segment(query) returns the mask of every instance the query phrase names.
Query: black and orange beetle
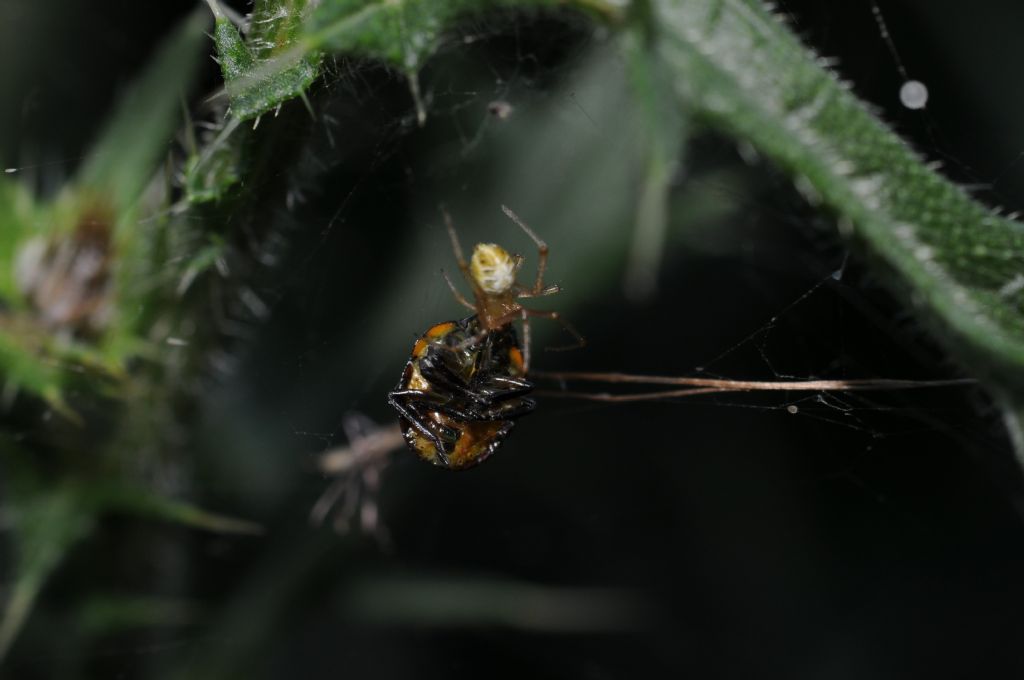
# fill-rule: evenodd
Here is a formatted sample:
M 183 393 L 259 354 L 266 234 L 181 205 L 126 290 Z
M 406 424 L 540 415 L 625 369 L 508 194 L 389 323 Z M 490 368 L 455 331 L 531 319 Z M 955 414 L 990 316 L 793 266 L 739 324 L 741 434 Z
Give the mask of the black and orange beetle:
M 494 453 L 514 426 L 515 419 L 534 410 L 535 402 L 526 396 L 533 388 L 532 383 L 525 379 L 525 367 L 514 329 L 510 324 L 482 335 L 476 315 L 461 320 L 439 323 L 427 330 L 416 342 L 396 389 L 388 394 L 388 401 L 399 413 L 403 437 L 412 450 L 423 460 L 448 469 L 464 469 L 478 464 Z

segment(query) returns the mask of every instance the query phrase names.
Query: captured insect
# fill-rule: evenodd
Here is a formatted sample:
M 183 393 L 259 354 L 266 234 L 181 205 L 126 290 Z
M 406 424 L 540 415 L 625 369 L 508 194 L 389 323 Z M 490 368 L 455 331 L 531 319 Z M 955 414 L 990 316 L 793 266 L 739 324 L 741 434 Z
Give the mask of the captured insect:
M 467 263 L 450 216 L 442 209 L 458 266 L 472 289 L 474 302 L 465 299 L 445 273 L 445 278 L 456 300 L 475 313 L 462 320 L 436 323 L 417 340 L 397 386 L 388 396 L 388 401 L 399 413 L 401 431 L 407 444 L 420 458 L 446 469 L 464 469 L 480 463 L 496 451 L 515 424 L 515 419 L 532 411 L 536 403 L 527 396 L 534 386 L 526 377 L 530 361 L 530 317 L 540 317 L 560 321 L 582 346 L 583 338 L 555 312 L 527 309 L 518 300 L 558 293 L 558 285 L 543 285 L 549 247 L 508 207 L 502 206 L 504 213 L 526 232 L 538 248 L 537 276 L 532 287 L 521 286 L 515 279 L 525 259 L 493 243 L 477 243 Z M 520 347 L 513 322 L 522 321 L 524 342 Z
M 477 316 L 471 316 L 462 320 L 439 323 L 432 327 L 418 339 L 398 385 L 389 395 L 389 402 L 399 413 L 404 440 L 424 460 L 449 469 L 462 469 L 479 463 L 494 453 L 511 430 L 515 419 L 534 410 L 535 402 L 525 396 L 533 389 L 533 384 L 526 380 L 523 360 L 514 329 L 510 326 L 481 335 Z

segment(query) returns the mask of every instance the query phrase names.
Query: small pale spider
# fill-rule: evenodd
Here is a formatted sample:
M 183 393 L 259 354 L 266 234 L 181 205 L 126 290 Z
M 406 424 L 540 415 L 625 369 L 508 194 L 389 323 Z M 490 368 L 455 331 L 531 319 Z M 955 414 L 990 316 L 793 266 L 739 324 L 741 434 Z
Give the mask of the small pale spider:
M 467 340 L 467 344 L 477 342 L 488 333 L 506 326 L 519 319 L 523 327 L 523 369 L 526 373 L 530 367 L 531 345 L 530 318 L 546 318 L 559 322 L 576 340 L 576 344 L 557 349 L 564 349 L 585 346 L 585 339 L 555 311 L 542 311 L 524 307 L 518 300 L 550 295 L 560 291 L 557 285 L 544 286 L 544 278 L 549 250 L 547 244 L 510 209 L 502 204 L 502 211 L 533 240 L 538 250 L 537 274 L 532 288 L 517 282 L 516 277 L 524 262 L 523 256 L 511 254 L 496 243 L 478 243 L 474 248 L 469 261 L 466 261 L 451 217 L 445 209 L 441 208 L 458 265 L 473 291 L 473 303 L 461 294 L 445 272 L 444 277 L 456 300 L 476 314 L 481 330 L 477 335 Z

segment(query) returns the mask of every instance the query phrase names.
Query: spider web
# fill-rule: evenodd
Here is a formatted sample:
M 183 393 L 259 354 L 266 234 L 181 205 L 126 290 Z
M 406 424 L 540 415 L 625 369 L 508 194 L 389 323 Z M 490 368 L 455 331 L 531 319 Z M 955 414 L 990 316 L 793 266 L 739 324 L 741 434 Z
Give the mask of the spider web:
M 547 400 L 517 427 L 493 461 L 466 475 L 441 476 L 402 451 L 382 474 L 375 509 L 389 529 L 389 547 L 308 527 L 308 512 L 329 482 L 315 471 L 320 453 L 345 444 L 353 412 L 362 431 L 394 422 L 383 396 L 395 385 L 414 339 L 431 324 L 461 315 L 439 272 L 457 272 L 437 207 L 450 210 L 464 245 L 494 240 L 536 262 L 531 243 L 499 211 L 507 203 L 552 245 L 548 279 L 565 290 L 539 304 L 561 311 L 588 339 L 588 348 L 568 353 L 543 351 L 566 342 L 556 325 L 534 327 L 538 368 L 760 379 L 951 377 L 956 370 L 863 258 L 837 238 L 832 217 L 807 203 L 791 180 L 742 145 L 707 130 L 693 129 L 669 196 L 669 218 L 652 295 L 640 301 L 624 294 L 643 161 L 643 120 L 630 101 L 629 79 L 607 39 L 574 15 L 535 16 L 509 13 L 462 24 L 419 78 L 429 119 L 420 129 L 404 78 L 371 63 L 336 57 L 310 97 L 314 116 L 297 103 L 251 132 L 259 170 L 246 179 L 247 202 L 227 203 L 219 217 L 243 234 L 224 266 L 232 273 L 210 291 L 217 345 L 181 436 L 201 503 L 264 522 L 269 534 L 259 545 L 171 536 L 168 550 L 190 575 L 173 583 L 217 614 L 198 633 L 98 644 L 87 663 L 99 674 L 166 672 L 183 646 L 195 667 L 223 677 L 273 650 L 280 667 L 343 670 L 350 675 L 407 677 L 421 668 L 449 668 L 458 659 L 456 675 L 489 672 L 497 660 L 515 659 L 521 674 L 579 674 L 573 659 L 587 658 L 593 676 L 703 669 L 748 676 L 768 664 L 820 678 L 843 659 L 871 678 L 889 660 L 942 670 L 929 633 L 954 631 L 966 650 L 978 649 L 1004 618 L 976 633 L 922 621 L 903 610 L 933 612 L 944 597 L 978 595 L 965 574 L 1019 562 L 1019 526 L 1002 505 L 1016 501 L 1018 478 L 994 410 L 975 389 L 861 394 L 723 395 L 628 405 Z M 928 61 L 946 50 L 937 37 L 957 23 L 895 2 L 822 9 L 827 4 L 788 1 L 781 8 L 810 44 L 839 60 L 839 70 L 929 157 L 946 157 L 948 173 L 994 203 L 1019 207 L 1020 155 L 975 135 L 966 82 L 955 70 L 977 57 L 961 50 L 949 65 Z M 641 644 L 620 637 L 586 638 L 594 630 L 628 631 L 635 622 L 596 593 L 594 615 L 591 628 L 542 610 L 509 608 L 500 588 L 462 591 L 458 604 L 477 598 L 500 614 L 460 620 L 446 601 L 417 621 L 414 607 L 437 574 L 489 575 L 546 585 L 565 595 L 581 584 L 607 586 L 654 607 L 665 629 Z M 930 97 L 924 110 L 901 107 L 899 87 L 909 79 L 926 84 Z M 494 625 L 545 662 L 525 662 L 485 627 Z M 429 643 L 399 633 L 383 642 L 374 627 L 418 626 Z M 427 575 L 424 585 L 388 591 L 393 572 Z M 400 592 L 406 608 L 358 599 L 361 592 Z M 460 625 L 473 631 L 456 644 L 441 633 Z M 915 634 L 901 639 L 885 621 L 888 615 Z M 581 637 L 544 638 L 561 623 Z
M 325 203 L 331 214 L 313 240 L 292 242 L 304 278 L 354 246 L 372 266 L 311 285 L 305 279 L 294 285 L 317 315 L 336 308 L 336 290 L 359 292 L 345 297 L 343 323 L 318 325 L 319 342 L 302 346 L 285 381 L 296 390 L 285 400 L 293 435 L 309 441 L 309 456 L 344 443 L 340 415 L 352 410 L 386 423 L 392 418 L 380 397 L 393 385 L 412 340 L 431 323 L 460 315 L 438 272 L 455 267 L 436 206 L 448 204 L 465 244 L 484 238 L 512 246 L 531 259 L 530 245 L 496 210 L 502 202 L 511 205 L 553 246 L 549 278 L 566 289 L 550 302 L 582 328 L 592 347 L 572 355 L 538 352 L 541 367 L 765 379 L 894 377 L 928 379 L 957 375 L 910 315 L 835 237 L 831 218 L 806 203 L 789 180 L 745 149 L 707 132 L 695 134 L 669 200 L 673 212 L 661 257 L 656 296 L 638 305 L 622 294 L 634 209 L 643 124 L 629 104 L 629 82 L 606 46 L 569 18 L 555 30 L 542 20 L 512 16 L 465 24 L 420 78 L 430 118 L 424 130 L 415 129 L 414 112 L 403 103 L 403 82 L 374 78 L 365 65 L 339 61 L 319 100 L 324 109 L 307 145 L 309 177 L 297 172 L 287 195 L 297 214 Z M 977 392 L 948 390 L 935 393 L 871 394 L 736 395 L 670 402 L 678 416 L 713 421 L 718 428 L 747 427 L 751 418 L 796 421 L 783 427 L 799 440 L 802 431 L 841 441 L 848 452 L 834 457 L 834 470 L 855 471 L 859 460 L 886 466 L 877 450 L 903 451 L 927 434 L 984 458 L 1003 459 L 1007 450 L 995 414 Z M 882 64 L 890 90 L 875 101 L 930 155 L 951 156 L 942 140 L 943 125 L 930 108 L 907 110 L 896 95 L 910 76 L 880 7 L 874 3 L 860 18 L 881 52 L 867 61 Z M 586 440 L 587 413 L 619 421 L 619 427 L 651 432 L 650 415 L 632 407 L 558 404 L 534 429 L 533 441 L 507 448 L 539 451 L 552 430 L 576 432 L 581 446 L 600 456 L 601 447 Z M 376 106 L 394 108 L 376 124 L 364 168 L 342 196 L 324 194 L 332 175 L 322 167 L 344 155 L 344 120 Z M 556 328 L 539 329 L 538 347 L 562 344 Z M 372 238 L 372 222 L 398 223 L 384 240 Z M 811 465 L 808 481 L 832 475 L 827 463 Z M 978 176 L 964 164 L 952 164 L 953 177 Z M 335 385 L 344 386 L 342 404 L 327 398 Z M 383 203 L 401 195 L 402 215 Z M 827 36 L 839 19 L 815 27 Z M 807 454 L 820 458 L 820 442 Z M 260 356 L 289 355 L 276 349 Z
M 568 48 L 539 42 L 544 26 L 515 20 L 467 25 L 422 76 L 430 120 L 414 146 L 387 147 L 403 168 L 391 188 L 407 196 L 413 230 L 384 246 L 388 260 L 369 276 L 357 338 L 347 338 L 331 366 L 311 356 L 310 373 L 334 376 L 335 385 L 350 385 L 353 356 L 364 362 L 355 387 L 323 417 L 315 416 L 327 390 L 307 382 L 290 418 L 295 434 L 310 440 L 309 455 L 344 443 L 336 424 L 339 411 L 355 410 L 385 423 L 391 416 L 381 402 L 415 336 L 432 323 L 460 314 L 438 272 L 455 268 L 436 207 L 442 201 L 452 213 L 464 243 L 492 239 L 533 257 L 528 243 L 500 214 L 496 206 L 508 204 L 551 244 L 550 279 L 565 290 L 549 301 L 584 331 L 590 347 L 574 353 L 537 353 L 540 368 L 769 379 L 892 377 L 930 379 L 957 374 L 916 321 L 872 274 L 860 253 L 851 253 L 835 237 L 831 218 L 805 202 L 790 180 L 735 143 L 704 131 L 692 137 L 670 198 L 671 214 L 653 297 L 638 303 L 623 293 L 636 192 L 640 123 L 626 102 L 629 85 L 616 63 L 587 35 Z M 1005 495 L 1017 497 L 1017 478 L 995 414 L 976 391 L 945 391 L 892 394 L 731 395 L 624 406 L 543 402 L 540 411 L 521 421 L 503 451 L 475 476 L 504 502 L 546 504 L 541 522 L 558 524 L 574 512 L 545 501 L 557 496 L 619 532 L 658 523 L 658 512 L 687 516 L 676 504 L 649 500 L 662 494 L 689 493 L 705 512 L 709 503 L 728 517 L 732 513 L 709 499 L 715 492 L 749 513 L 784 501 L 765 485 L 814 501 L 804 512 L 844 513 L 832 498 L 927 534 L 938 526 L 930 516 L 939 497 L 921 496 L 921 483 L 940 495 L 958 487 L 948 475 L 979 475 Z M 874 100 L 928 155 L 951 157 L 941 111 L 900 109 L 897 87 L 911 69 L 888 62 L 883 71 L 898 85 Z M 462 551 L 437 536 L 462 505 L 482 501 L 457 480 L 444 479 L 415 495 L 436 513 L 437 523 L 411 523 L 459 554 L 446 564 L 495 564 Z M 401 554 L 404 521 L 389 491 L 419 476 L 419 463 L 402 456 L 385 475 L 380 508 Z M 863 18 L 886 60 L 899 42 L 896 21 L 883 33 L 870 7 Z M 987 173 L 953 162 L 949 174 L 987 187 L 1012 164 Z M 557 328 L 538 328 L 537 347 L 563 344 Z M 333 235 L 315 245 L 311 260 L 326 256 Z M 375 362 L 370 347 L 385 347 L 391 359 Z M 939 102 L 943 91 L 925 74 L 919 74 Z M 580 486 L 604 489 L 596 503 Z M 631 548 L 647 555 L 651 544 L 638 541 Z M 718 550 L 719 541 L 711 539 L 697 550 Z M 607 505 L 658 510 L 613 511 Z M 518 491 L 507 497 L 496 490 L 509 485 Z M 656 478 L 674 479 L 677 485 L 658 486 Z M 420 554 L 436 561 L 436 545 Z
M 416 286 L 420 299 L 401 310 L 408 340 L 432 322 L 458 313 L 441 283 L 437 270 L 454 266 L 432 202 L 456 202 L 456 219 L 467 243 L 479 232 L 496 241 L 519 236 L 494 214 L 493 206 L 506 200 L 528 214 L 553 246 L 551 280 L 580 282 L 557 299 L 566 310 L 582 304 L 587 314 L 596 314 L 585 300 L 595 297 L 623 306 L 618 286 L 623 264 L 610 265 L 633 236 L 620 225 L 631 223 L 631 176 L 636 174 L 639 161 L 628 143 L 617 147 L 615 137 L 632 142 L 640 135 L 635 112 L 621 106 L 629 87 L 613 60 L 585 38 L 568 50 L 522 42 L 521 31 L 499 22 L 467 25 L 454 42 L 464 46 L 505 44 L 501 56 L 480 60 L 472 49 L 449 50 L 423 76 L 435 132 L 426 163 L 405 166 L 407 191 L 414 197 L 420 229 L 408 257 L 385 282 L 393 287 Z M 727 349 L 701 349 L 712 358 L 650 367 L 685 375 L 697 371 L 720 377 L 786 378 L 948 375 L 952 372 L 909 317 L 861 270 L 852 286 L 844 282 L 848 252 L 826 234 L 831 221 L 803 203 L 786 179 L 747 153 L 736 154 L 727 140 L 697 135 L 671 201 L 681 215 L 670 230 L 661 267 L 688 267 L 686 251 L 712 250 L 705 254 L 731 271 L 725 284 L 715 272 L 687 286 L 724 291 L 743 280 L 747 287 L 735 293 L 763 298 L 759 318 L 746 317 L 742 340 L 719 339 Z M 970 421 L 978 409 L 953 395 L 948 406 L 887 405 L 885 398 L 816 393 L 767 404 L 745 397 L 712 399 L 717 406 L 784 411 L 862 433 L 867 441 L 924 427 L 913 415 L 935 424 L 943 422 L 942 409 L 952 409 Z M 884 362 L 856 356 L 847 336 L 857 321 L 831 332 L 821 325 L 844 315 L 853 316 L 911 354 L 922 347 L 928 361 Z M 673 337 L 693 315 L 664 308 L 659 318 L 648 318 L 629 333 Z M 907 75 L 878 7 L 868 16 L 896 60 L 898 76 Z M 350 193 L 304 262 L 317 257 L 347 204 Z M 637 371 L 641 347 L 603 369 Z M 397 325 L 392 317 L 365 331 L 369 337 L 397 336 Z M 730 322 L 728 310 L 713 309 L 700 314 L 700 327 L 706 329 L 718 317 Z M 678 291 L 663 283 L 658 294 L 687 309 Z M 578 277 L 595 260 L 606 262 L 603 276 Z M 376 387 L 359 393 L 351 407 L 364 412 L 363 400 L 380 393 Z M 922 121 L 932 143 L 937 125 L 925 110 Z M 730 371 L 728 359 L 753 352 L 759 362 L 736 362 Z M 407 113 L 393 132 L 404 138 L 411 123 Z M 812 352 L 794 363 L 793 342 Z M 320 433 L 321 440 L 336 442 L 338 427 Z M 804 230 L 796 236 L 779 234 L 779 226 Z M 537 172 L 547 161 L 561 165 L 553 172 Z M 588 192 L 622 199 L 589 201 Z M 543 222 L 560 224 L 561 232 L 544 231 Z M 992 426 L 983 423 L 977 436 L 986 439 Z M 893 312 L 905 315 L 894 324 L 883 317 Z M 909 414 L 909 423 L 880 415 Z M 704 217 L 704 224 L 691 224 L 693 212 Z M 530 25 L 531 40 L 544 33 Z M 570 366 L 586 360 L 565 357 Z M 794 260 L 802 265 L 797 276 L 792 269 Z M 591 342 L 609 337 L 601 330 Z

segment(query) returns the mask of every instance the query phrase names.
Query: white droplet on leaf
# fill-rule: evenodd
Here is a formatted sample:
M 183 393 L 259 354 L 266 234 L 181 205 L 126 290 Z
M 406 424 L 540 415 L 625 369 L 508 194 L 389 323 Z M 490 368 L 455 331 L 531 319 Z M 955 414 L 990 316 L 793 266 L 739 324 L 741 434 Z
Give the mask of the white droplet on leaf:
M 901 86 L 899 94 L 900 100 L 903 105 L 909 109 L 916 110 L 925 108 L 929 95 L 927 87 L 921 82 L 916 80 L 908 80 Z

